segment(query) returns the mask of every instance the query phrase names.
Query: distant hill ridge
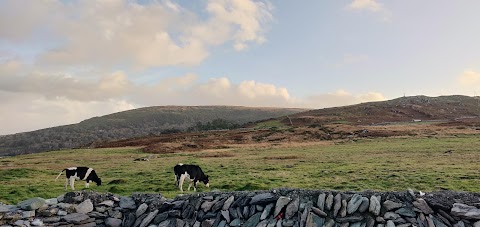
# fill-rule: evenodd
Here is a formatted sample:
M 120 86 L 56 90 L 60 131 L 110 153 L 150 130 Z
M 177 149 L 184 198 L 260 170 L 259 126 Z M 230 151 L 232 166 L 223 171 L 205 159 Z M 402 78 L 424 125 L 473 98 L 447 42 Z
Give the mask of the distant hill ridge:
M 151 135 L 157 135 L 168 131 L 185 130 L 199 122 L 203 123 L 212 121 L 216 119 L 221 119 L 236 124 L 242 124 L 255 121 L 279 117 L 304 111 L 307 109 L 291 108 L 285 108 L 226 106 L 154 106 L 125 111 L 85 120 L 77 124 L 68 125 L 49 128 L 29 132 L 13 134 L 0 137 L 0 155 L 13 155 L 42 152 L 46 151 L 81 147 L 99 141 L 114 140 Z
M 322 124 L 334 122 L 338 122 L 354 124 L 376 124 L 390 122 L 404 122 L 416 120 L 429 121 L 433 121 L 437 120 L 448 121 L 465 118 L 476 118 L 480 117 L 480 97 L 473 97 L 457 95 L 451 96 L 441 96 L 437 97 L 417 96 L 403 97 L 385 101 L 363 103 L 354 105 L 321 109 L 317 109 L 298 113 L 290 116 L 290 119 L 283 119 L 283 122 L 287 124 L 291 119 L 295 126 L 318 124 Z

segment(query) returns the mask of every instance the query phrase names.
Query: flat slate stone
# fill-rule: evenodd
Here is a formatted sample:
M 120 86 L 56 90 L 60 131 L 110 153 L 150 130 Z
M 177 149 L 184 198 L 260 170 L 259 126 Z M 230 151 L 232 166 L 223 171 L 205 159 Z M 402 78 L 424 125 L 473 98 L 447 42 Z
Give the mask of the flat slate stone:
M 325 223 L 324 227 L 333 227 L 335 225 L 335 221 L 332 219 L 331 219 L 326 222 L 328 223 Z
M 362 202 L 362 196 L 355 193 L 348 203 L 347 208 L 347 213 L 350 214 L 354 213 L 360 206 Z
M 290 219 L 298 212 L 299 206 L 299 199 L 298 197 L 293 200 L 293 201 L 288 204 L 285 213 L 285 218 Z
M 271 203 L 267 205 L 264 209 L 260 218 L 262 220 L 266 219 L 269 216 L 274 205 L 275 204 Z
M 325 201 L 325 209 L 327 210 L 331 210 L 333 204 L 333 200 L 334 196 L 333 195 L 329 193 Z
M 34 226 L 42 226 L 45 224 L 39 219 L 34 219 L 31 224 Z
M 399 209 L 394 212 L 402 216 L 411 217 L 416 217 L 416 213 L 411 209 L 403 207 Z
M 337 193 L 337 194 L 334 198 L 334 209 L 333 216 L 336 217 L 341 207 L 341 193 Z
M 275 217 L 278 216 L 278 215 L 285 206 L 286 205 L 292 200 L 288 197 L 280 196 L 277 201 L 275 207 L 275 211 L 274 215 Z
M 326 213 L 322 210 L 318 208 L 314 207 L 312 207 L 312 211 L 317 215 L 321 217 L 327 217 L 327 213 Z
M 387 200 L 383 203 L 383 207 L 388 211 L 399 208 L 403 206 L 403 204 L 394 202 L 389 200 Z
M 145 203 L 141 203 L 143 204 L 139 205 L 135 213 L 135 215 L 137 218 L 143 214 L 144 214 L 147 209 L 148 209 L 148 205 Z
M 336 221 L 343 223 L 348 222 L 358 222 L 362 221 L 365 217 L 364 216 L 356 215 L 354 216 L 349 216 L 342 218 L 336 218 Z
M 13 205 L 0 205 L 0 213 L 5 213 L 19 210 L 19 208 L 17 206 Z
M 54 205 L 58 204 L 58 202 L 57 198 L 50 198 L 52 199 L 47 199 L 45 200 L 46 204 L 50 205 Z
M 227 210 L 223 210 L 222 209 L 221 214 L 222 215 L 228 224 L 230 221 L 230 212 Z
M 105 205 L 103 206 L 113 207 L 114 203 L 114 201 L 110 200 L 106 200 L 102 202 L 98 205 Z
M 256 227 L 257 225 L 260 221 L 260 219 L 261 213 L 257 213 L 255 214 L 248 219 L 242 226 L 247 227 Z
M 241 220 L 239 219 L 234 219 L 230 224 L 230 226 L 237 226 L 237 227 L 241 226 Z
M 149 213 L 145 219 L 141 222 L 140 227 L 145 227 L 152 222 L 152 221 L 156 216 L 158 214 L 159 210 L 158 209 L 154 211 Z
M 469 206 L 464 204 L 458 203 L 454 203 L 452 209 L 451 208 L 451 213 L 452 215 L 466 218 L 471 219 L 475 219 L 479 220 L 480 218 L 480 209 L 477 208 L 473 206 Z
M 387 220 L 386 227 L 395 227 L 396 226 L 393 221 L 389 220 L 388 222 Z
M 454 227 L 465 227 L 465 225 L 463 221 L 459 221 L 452 226 Z
M 368 210 L 369 206 L 370 203 L 368 198 L 364 197 L 362 197 L 362 201 L 360 207 L 359 205 L 358 211 L 362 213 Z
M 223 205 L 222 210 L 228 210 L 234 201 L 235 197 L 233 195 L 231 196 L 227 199 Z
M 77 213 L 81 213 L 85 214 L 90 212 L 93 211 L 94 208 L 92 203 L 90 199 L 88 199 L 84 201 L 76 206 L 75 209 Z
M 380 214 L 381 206 L 380 202 L 381 198 L 380 196 L 376 196 L 372 195 L 370 199 L 369 211 L 373 214 L 377 216 Z
M 293 220 L 288 219 L 284 219 L 282 222 L 282 225 L 285 227 L 291 227 L 295 225 L 295 221 Z
M 90 218 L 88 215 L 80 213 L 74 213 L 70 214 L 67 214 L 61 218 L 67 222 L 75 224 L 81 223 L 81 222 L 86 220 Z
M 394 220 L 400 218 L 400 215 L 396 213 L 392 212 L 387 212 L 384 214 L 384 218 L 387 220 Z
M 153 223 L 155 224 L 159 224 L 161 222 L 165 221 L 168 217 L 168 212 L 164 212 L 164 213 L 157 214 L 155 218 L 154 219 Z
M 263 194 L 258 194 L 251 198 L 250 205 L 264 204 L 272 202 L 277 200 L 277 196 L 275 194 L 271 193 L 261 193 Z
M 318 197 L 317 202 L 317 207 L 321 210 L 323 211 L 324 209 L 324 207 L 326 195 L 325 193 L 321 193 Z
M 122 220 L 114 218 L 109 218 L 105 219 L 105 225 L 108 227 L 120 227 L 122 223 Z
M 224 199 L 222 199 L 216 202 L 212 207 L 212 211 L 215 212 L 216 212 L 223 208 L 223 206 L 226 200 L 226 198 Z
M 430 214 L 434 213 L 433 211 L 424 199 L 420 198 L 417 199 L 417 200 L 413 202 L 413 205 L 417 208 L 421 210 L 424 214 Z
M 37 198 L 32 198 L 21 202 L 18 204 L 18 208 L 19 207 L 23 210 L 35 210 L 41 207 L 46 203 L 44 199 L 39 197 L 35 197 Z
M 130 197 L 122 196 L 121 195 L 120 200 L 119 206 L 124 209 L 135 209 L 137 208 L 135 204 L 135 201 Z
M 204 212 L 208 212 L 217 201 L 206 201 L 202 203 L 201 208 L 201 210 L 202 208 Z
M 314 214 L 312 216 L 313 218 L 313 222 L 316 224 L 313 226 L 323 226 L 323 225 L 325 221 L 325 219 Z

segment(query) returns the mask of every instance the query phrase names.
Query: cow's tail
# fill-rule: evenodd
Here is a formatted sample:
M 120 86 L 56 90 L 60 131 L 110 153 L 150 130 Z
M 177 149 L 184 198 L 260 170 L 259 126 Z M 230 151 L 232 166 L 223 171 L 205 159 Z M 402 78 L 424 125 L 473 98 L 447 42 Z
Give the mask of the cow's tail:
M 57 180 L 65 170 L 65 169 L 61 171 L 56 178 L 55 181 L 57 181 Z

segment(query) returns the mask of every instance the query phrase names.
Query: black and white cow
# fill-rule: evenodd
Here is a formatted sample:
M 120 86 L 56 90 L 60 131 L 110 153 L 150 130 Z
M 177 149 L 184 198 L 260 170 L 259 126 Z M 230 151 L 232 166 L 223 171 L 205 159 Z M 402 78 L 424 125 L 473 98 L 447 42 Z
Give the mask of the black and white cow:
M 101 180 L 97 175 L 94 169 L 87 167 L 72 167 L 62 170 L 55 180 L 57 180 L 64 171 L 66 172 L 66 175 L 65 190 L 67 190 L 67 186 L 70 180 L 70 185 L 72 190 L 75 190 L 74 185 L 75 180 L 82 180 L 86 181 L 85 186 L 85 188 L 89 188 L 89 183 L 93 181 L 94 182 L 99 186 L 101 185 Z
M 193 181 L 194 190 L 195 192 L 198 180 L 202 182 L 207 186 L 205 187 L 209 187 L 209 182 L 208 175 L 205 175 L 202 170 L 198 165 L 191 165 L 179 163 L 174 167 L 175 179 L 176 186 L 179 187 L 180 191 L 183 192 L 183 187 L 182 187 L 185 179 L 188 179 L 190 181 L 188 189 L 189 191 Z

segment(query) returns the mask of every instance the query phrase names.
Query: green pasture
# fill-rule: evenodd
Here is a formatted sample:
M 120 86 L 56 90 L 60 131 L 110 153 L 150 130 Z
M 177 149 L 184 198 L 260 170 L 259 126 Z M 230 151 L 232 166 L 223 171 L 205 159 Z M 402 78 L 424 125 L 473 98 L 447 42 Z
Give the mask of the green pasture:
M 389 190 L 404 190 L 408 188 L 424 191 L 451 190 L 480 192 L 480 136 L 461 136 L 448 138 L 391 138 L 339 143 L 328 145 L 308 146 L 289 148 L 224 149 L 220 150 L 171 154 L 159 154 L 148 161 L 135 161 L 133 159 L 150 156 L 136 148 L 92 149 L 78 149 L 0 158 L 0 202 L 11 204 L 33 197 L 52 198 L 64 193 L 64 175 L 57 181 L 53 180 L 63 168 L 74 166 L 85 166 L 94 167 L 104 183 L 98 187 L 93 183 L 88 190 L 129 195 L 133 192 L 159 193 L 171 198 L 179 193 L 174 184 L 173 166 L 177 163 L 194 163 L 200 165 L 211 180 L 209 190 L 199 183 L 198 192 L 215 190 L 224 191 L 255 190 L 285 187 L 315 189 L 351 190 L 355 191 L 368 190 L 384 191 Z M 84 181 L 77 181 L 75 185 L 77 190 L 83 189 Z M 189 186 L 185 183 L 184 190 Z

